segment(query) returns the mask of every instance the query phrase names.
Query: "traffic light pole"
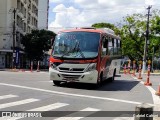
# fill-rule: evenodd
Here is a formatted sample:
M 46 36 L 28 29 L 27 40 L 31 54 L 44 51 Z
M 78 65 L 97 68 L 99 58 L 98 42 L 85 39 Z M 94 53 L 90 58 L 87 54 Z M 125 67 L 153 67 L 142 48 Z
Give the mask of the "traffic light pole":
M 148 46 L 147 45 L 149 41 L 149 20 L 150 14 L 150 10 L 152 7 L 153 6 L 148 6 L 147 11 L 148 9 L 147 20 L 147 27 L 145 40 L 144 51 L 143 62 L 142 73 L 144 73 L 146 69 L 146 60 L 147 52 L 147 48 Z
M 13 25 L 13 49 L 12 47 L 13 51 L 13 55 L 12 64 L 12 69 L 16 68 L 15 67 L 15 56 L 16 58 L 15 51 L 15 43 L 16 31 L 15 33 L 16 29 L 15 21 L 16 15 L 16 9 L 14 7 L 13 14 L 14 18 Z

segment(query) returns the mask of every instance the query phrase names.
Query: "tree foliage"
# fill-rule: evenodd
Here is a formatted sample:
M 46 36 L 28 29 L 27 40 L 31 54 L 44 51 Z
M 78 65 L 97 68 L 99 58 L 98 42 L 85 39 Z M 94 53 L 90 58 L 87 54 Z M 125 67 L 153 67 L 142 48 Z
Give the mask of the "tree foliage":
M 111 29 L 116 33 L 114 34 L 118 34 L 116 35 L 120 34 L 120 32 L 118 28 L 113 24 L 109 23 L 105 23 L 101 22 L 103 23 L 96 23 L 92 25 L 92 27 L 99 28 L 107 28 Z
M 146 36 L 147 17 L 146 14 L 133 14 L 131 15 L 127 15 L 127 16 L 123 18 L 123 23 L 119 23 L 123 25 L 122 26 L 121 28 L 117 28 L 116 25 L 108 23 L 96 23 L 92 25 L 92 27 L 101 28 L 107 27 L 115 31 L 115 34 L 120 35 L 122 43 L 122 53 L 124 56 L 128 56 L 131 60 L 142 60 L 144 53 L 144 48 Z M 150 59 L 153 55 L 154 54 L 156 56 L 160 56 L 160 11 L 158 10 L 153 10 L 151 14 L 153 15 L 150 17 L 149 26 L 149 44 L 147 48 L 147 58 Z M 155 54 L 153 52 L 153 47 L 154 49 Z
M 135 14 L 128 16 L 124 18 L 124 20 L 125 24 L 123 26 L 120 31 L 121 35 L 122 45 L 123 56 L 124 55 L 128 56 L 131 60 L 142 60 L 144 52 L 144 47 L 146 35 L 147 17 L 146 15 L 140 14 Z M 152 17 L 150 17 L 149 38 L 149 44 L 147 48 L 147 59 L 151 59 L 152 55 L 154 54 L 153 51 L 153 47 L 157 48 L 155 50 L 156 55 L 158 55 L 158 50 L 160 43 L 160 37 L 156 36 L 159 34 L 160 34 L 160 27 L 159 20 L 160 20 L 159 11 L 156 10 L 152 12 Z
M 23 44 L 25 48 L 24 50 L 27 56 L 30 60 L 37 60 L 37 61 L 42 59 L 46 50 L 47 52 L 51 47 L 51 40 L 56 37 L 55 36 L 56 34 L 51 31 L 45 30 L 33 30 L 32 32 L 25 35 L 22 40 L 22 44 Z

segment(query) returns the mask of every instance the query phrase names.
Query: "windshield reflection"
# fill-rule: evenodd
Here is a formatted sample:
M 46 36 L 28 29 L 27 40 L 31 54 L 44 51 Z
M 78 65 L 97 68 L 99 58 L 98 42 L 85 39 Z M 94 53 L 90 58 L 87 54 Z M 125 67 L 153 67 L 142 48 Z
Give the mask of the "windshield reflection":
M 62 33 L 57 35 L 54 43 L 53 54 L 52 52 L 53 57 L 68 58 L 95 58 L 98 54 L 98 50 L 100 35 L 99 33 L 85 32 L 70 32 L 66 33 Z

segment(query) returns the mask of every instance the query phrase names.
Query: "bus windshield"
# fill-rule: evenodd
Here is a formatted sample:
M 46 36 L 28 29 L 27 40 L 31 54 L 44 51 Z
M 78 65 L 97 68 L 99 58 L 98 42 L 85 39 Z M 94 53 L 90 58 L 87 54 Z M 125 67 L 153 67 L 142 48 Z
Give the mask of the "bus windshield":
M 52 56 L 55 57 L 64 58 L 62 59 L 67 58 L 75 59 L 77 58 L 82 59 L 94 58 L 98 56 L 98 50 L 100 38 L 100 33 L 86 32 L 65 32 L 57 35 L 55 40 L 54 43 Z

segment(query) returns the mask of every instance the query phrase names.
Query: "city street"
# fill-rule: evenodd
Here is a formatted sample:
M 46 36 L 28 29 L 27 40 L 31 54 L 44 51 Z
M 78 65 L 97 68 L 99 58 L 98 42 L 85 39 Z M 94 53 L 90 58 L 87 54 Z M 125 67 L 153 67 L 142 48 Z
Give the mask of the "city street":
M 5 111 L 41 111 L 43 112 L 48 111 L 52 111 L 53 113 L 48 115 L 47 119 L 51 120 L 55 119 L 60 120 L 66 119 L 65 116 L 70 120 L 78 120 L 82 118 L 85 120 L 91 119 L 96 120 L 97 118 L 90 117 L 86 118 L 84 116 L 90 116 L 101 117 L 97 119 L 112 120 L 110 119 L 117 120 L 122 120 L 123 117 L 130 117 L 125 119 L 133 119 L 130 114 L 126 112 L 130 111 L 134 113 L 136 106 L 142 103 L 147 103 L 154 106 L 160 103 L 160 98 L 156 96 L 151 93 L 158 89 L 158 76 L 151 76 L 153 87 L 154 89 L 147 88 L 143 83 L 138 80 L 134 79 L 131 75 L 117 75 L 116 79 L 113 83 L 105 82 L 103 86 L 99 88 L 95 89 L 92 85 L 88 84 L 82 84 L 74 83 L 62 84 L 61 87 L 55 86 L 53 84 L 49 79 L 49 73 L 47 72 L 16 72 L 0 71 L 0 108 L 2 112 Z M 64 115 L 63 117 L 60 115 L 53 112 L 62 111 Z M 80 115 L 79 111 L 88 111 L 81 116 Z M 106 111 L 103 113 L 95 114 L 93 113 L 99 111 Z M 71 111 L 71 113 L 67 115 L 67 111 Z M 124 111 L 121 114 L 120 111 Z M 144 79 L 145 82 L 145 76 Z

